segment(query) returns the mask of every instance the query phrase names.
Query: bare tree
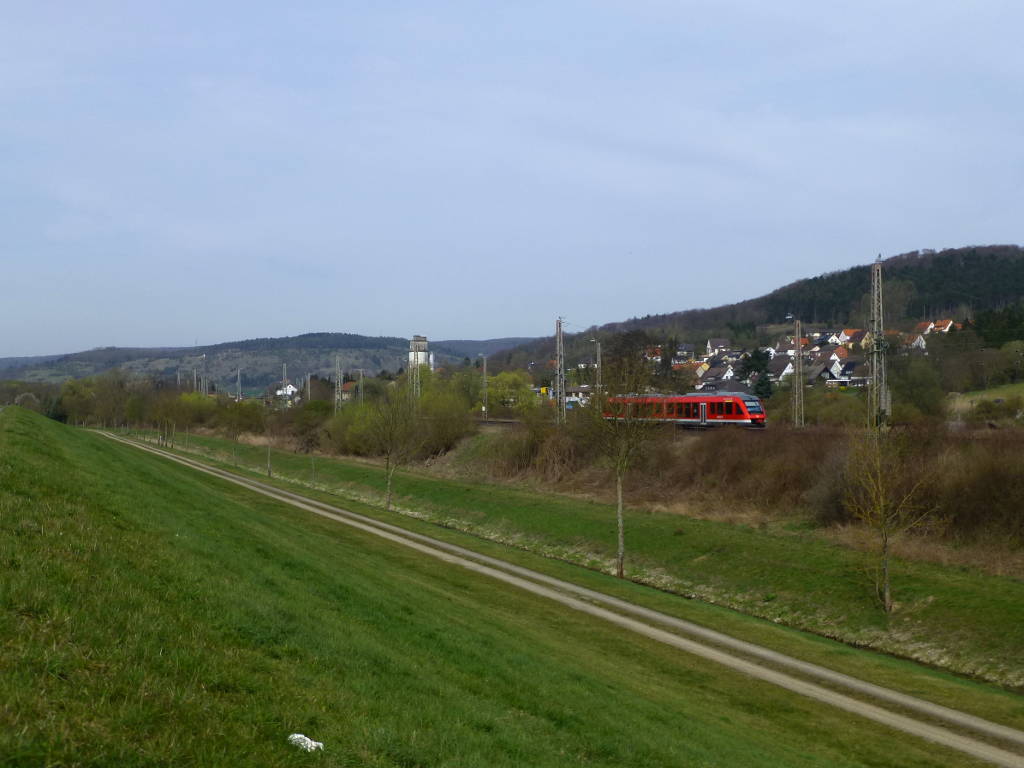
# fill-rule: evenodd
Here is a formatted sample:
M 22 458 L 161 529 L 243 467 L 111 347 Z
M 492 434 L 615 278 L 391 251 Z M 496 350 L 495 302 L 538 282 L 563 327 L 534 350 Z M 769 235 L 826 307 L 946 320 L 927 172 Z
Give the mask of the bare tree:
M 367 404 L 369 420 L 369 438 L 375 448 L 385 459 L 386 492 L 385 509 L 390 512 L 392 496 L 392 482 L 395 471 L 409 461 L 421 447 L 424 436 L 418 417 L 416 403 L 410 388 L 404 385 L 387 388 L 382 395 Z
M 848 481 L 845 500 L 846 507 L 853 515 L 877 535 L 879 548 L 879 563 L 876 575 L 876 593 L 886 614 L 893 612 L 891 582 L 891 555 L 893 542 L 904 533 L 923 524 L 935 510 L 921 500 L 921 491 L 930 480 L 930 470 L 925 466 L 917 466 L 908 460 L 907 437 L 889 432 L 870 432 L 854 440 L 848 461 Z
M 642 346 L 649 342 L 645 336 L 630 338 L 628 334 L 612 347 L 608 363 L 606 381 L 607 391 L 637 395 L 633 398 L 621 396 L 611 398 L 605 393 L 595 393 L 587 410 L 590 417 L 590 431 L 593 444 L 609 465 L 615 476 L 616 486 L 617 553 L 616 558 L 616 576 L 623 579 L 625 550 L 623 496 L 623 481 L 629 469 L 641 454 L 653 428 L 653 423 L 650 419 L 650 407 L 641 401 L 651 374 L 650 366 L 644 358 Z

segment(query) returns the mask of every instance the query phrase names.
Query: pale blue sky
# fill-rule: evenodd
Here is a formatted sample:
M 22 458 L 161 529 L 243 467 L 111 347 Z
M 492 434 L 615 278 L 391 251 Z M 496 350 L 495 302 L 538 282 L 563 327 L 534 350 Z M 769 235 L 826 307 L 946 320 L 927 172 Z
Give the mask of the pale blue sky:
M 452 339 L 550 334 L 556 314 L 581 326 L 750 298 L 787 282 L 907 250 L 1024 241 L 1024 56 L 1021 52 L 1024 6 L 1016 2 L 672 2 L 655 0 L 556 2 L 97 3 L 4 3 L 0 27 L 0 356 L 56 353 L 106 345 L 182 345 L 325 330 Z

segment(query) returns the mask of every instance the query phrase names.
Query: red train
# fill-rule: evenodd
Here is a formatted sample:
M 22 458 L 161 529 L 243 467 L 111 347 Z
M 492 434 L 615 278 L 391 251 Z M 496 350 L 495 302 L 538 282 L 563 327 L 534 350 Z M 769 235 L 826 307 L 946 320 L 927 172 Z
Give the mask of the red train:
M 646 421 L 663 422 L 698 428 L 728 425 L 736 425 L 757 428 L 765 428 L 765 412 L 761 400 L 755 396 L 743 393 L 717 392 L 713 393 L 692 393 L 684 395 L 631 395 L 610 397 L 604 415 L 606 419 L 622 418 L 625 413 L 639 416 Z

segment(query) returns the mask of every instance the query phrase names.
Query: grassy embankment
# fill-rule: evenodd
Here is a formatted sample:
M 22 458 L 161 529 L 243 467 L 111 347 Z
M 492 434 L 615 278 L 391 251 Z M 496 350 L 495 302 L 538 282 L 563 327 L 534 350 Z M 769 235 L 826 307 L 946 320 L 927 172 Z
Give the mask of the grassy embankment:
M 895 576 L 901 608 L 889 625 L 873 600 L 866 570 L 871 561 L 864 553 L 831 544 L 800 530 L 768 532 L 718 522 L 631 511 L 626 522 L 630 575 L 770 619 L 761 622 L 705 602 L 683 600 L 563 563 L 489 543 L 500 540 L 548 556 L 609 571 L 614 549 L 614 515 L 608 506 L 496 486 L 449 481 L 408 473 L 396 477 L 402 518 L 373 507 L 382 497 L 382 471 L 372 464 L 273 451 L 274 483 L 303 485 L 307 493 L 337 502 L 340 495 L 347 507 L 538 568 L 777 649 L 885 685 L 1019 727 L 1024 726 L 1024 701 L 1018 696 L 889 657 L 869 653 L 784 628 L 781 622 L 809 628 L 822 634 L 878 647 L 1019 686 L 1024 664 L 1024 583 L 960 568 L 944 568 L 927 564 L 897 563 Z M 215 437 L 191 437 L 191 447 L 212 458 L 258 474 L 265 466 L 266 448 L 235 444 Z
M 355 766 L 468 765 L 971 765 L 967 759 L 728 672 L 496 583 L 84 432 L 11 408 L 0 413 L 0 664 L 0 753 L 4 765 L 349 765 Z M 284 743 L 291 731 L 302 731 L 327 743 L 327 752 L 307 756 Z
M 968 412 L 973 406 L 982 401 L 1009 400 L 1013 398 L 1024 398 L 1024 382 L 995 386 L 988 389 L 967 392 L 951 397 L 949 407 L 953 414 Z

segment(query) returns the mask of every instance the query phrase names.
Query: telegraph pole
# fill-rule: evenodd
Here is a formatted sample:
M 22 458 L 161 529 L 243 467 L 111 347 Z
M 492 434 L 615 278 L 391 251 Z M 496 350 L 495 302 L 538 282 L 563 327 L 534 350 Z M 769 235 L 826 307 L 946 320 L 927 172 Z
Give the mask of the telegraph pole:
M 337 414 L 341 404 L 342 389 L 343 385 L 342 380 L 343 379 L 341 367 L 340 355 L 336 355 L 335 362 L 335 382 L 334 405 L 334 413 Z
M 871 378 L 869 393 L 869 427 L 880 431 L 885 427 L 891 407 L 891 401 L 886 378 L 885 353 L 887 345 L 884 335 L 881 263 L 880 253 L 872 267 L 871 318 L 870 330 L 872 337 L 870 352 Z
M 802 349 L 802 322 L 797 318 L 795 325 L 794 347 L 795 351 L 794 359 L 793 388 L 793 426 L 801 429 L 804 425 L 804 383 Z
M 565 377 L 564 344 L 562 326 L 564 318 L 558 317 L 556 321 L 556 371 L 555 380 L 556 408 L 556 423 L 566 423 L 566 389 Z
M 236 387 L 236 400 L 240 403 L 242 399 L 241 380 L 241 368 L 238 368 L 237 372 Z
M 364 369 L 358 369 L 359 373 L 358 386 L 358 400 L 361 406 L 364 399 L 363 383 L 364 377 Z
M 595 338 L 590 340 L 596 344 L 596 365 L 595 388 L 595 393 L 600 394 L 602 387 L 602 368 L 601 345 L 601 341 Z
M 311 373 L 307 371 L 306 380 L 306 395 L 305 399 L 306 403 L 311 402 Z

